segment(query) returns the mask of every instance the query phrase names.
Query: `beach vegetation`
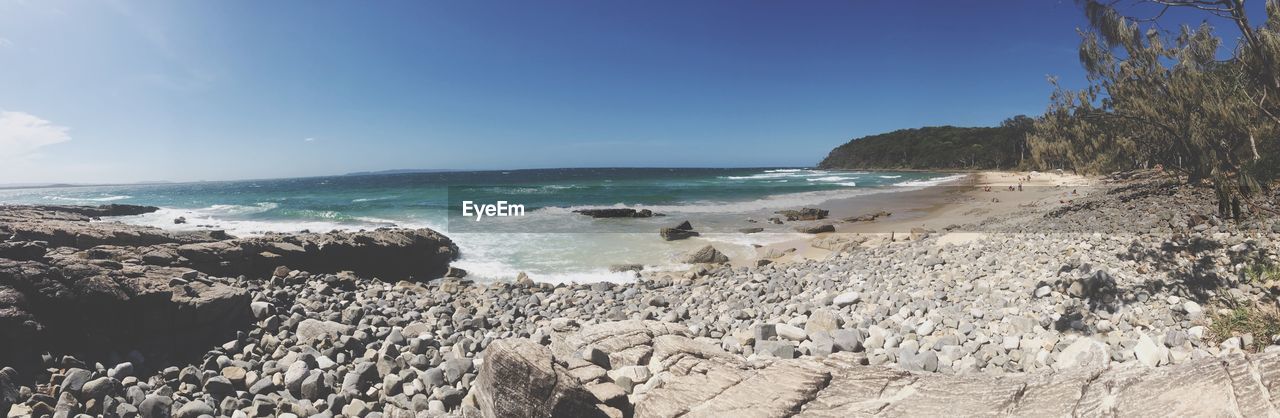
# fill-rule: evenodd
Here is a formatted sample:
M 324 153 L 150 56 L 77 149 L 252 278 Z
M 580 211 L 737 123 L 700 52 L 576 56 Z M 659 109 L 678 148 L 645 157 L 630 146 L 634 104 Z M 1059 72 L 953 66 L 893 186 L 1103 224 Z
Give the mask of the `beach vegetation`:
M 1218 312 L 1211 316 L 1208 332 L 1210 340 L 1218 343 L 1237 336 L 1248 336 L 1248 344 L 1240 348 L 1253 352 L 1258 352 L 1272 344 L 1272 338 L 1280 334 L 1280 310 L 1273 306 L 1265 306 L 1258 304 L 1231 303 L 1229 307 Z
M 1035 167 L 1068 169 L 1092 175 L 1131 169 L 1159 167 L 1192 183 L 1211 185 L 1217 192 L 1219 211 L 1224 217 L 1239 218 L 1242 205 L 1269 188 L 1280 173 L 1280 142 L 1280 3 L 1274 0 L 1267 2 L 1265 23 L 1258 27 L 1250 23 L 1241 0 L 1154 0 L 1136 2 L 1136 7 L 1147 5 L 1152 9 L 1119 9 L 1118 3 L 1080 0 L 1091 26 L 1082 32 L 1078 58 L 1087 72 L 1088 86 L 1075 92 L 1056 85 L 1047 112 L 1036 120 L 1028 138 Z M 1167 30 L 1158 25 L 1160 16 L 1173 7 L 1198 10 L 1233 24 L 1240 37 L 1233 50 L 1223 51 L 1223 41 L 1208 23 Z M 1135 16 L 1142 10 L 1148 10 L 1155 16 Z

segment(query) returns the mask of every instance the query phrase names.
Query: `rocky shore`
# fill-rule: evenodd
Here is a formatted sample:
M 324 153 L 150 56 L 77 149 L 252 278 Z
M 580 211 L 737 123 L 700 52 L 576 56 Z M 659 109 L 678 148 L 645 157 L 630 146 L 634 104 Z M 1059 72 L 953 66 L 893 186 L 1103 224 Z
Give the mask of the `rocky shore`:
M 633 283 L 545 284 L 528 279 L 482 284 L 443 276 L 458 249 L 432 230 L 395 230 L 237 238 L 171 232 L 91 220 L 94 214 L 48 208 L 0 207 L 0 325 L 10 352 L 1 353 L 0 410 L 19 416 L 346 416 L 350 417 L 485 416 L 821 416 L 929 414 L 1275 414 L 1277 387 L 1273 334 L 1238 332 L 1214 322 L 1246 307 L 1275 308 L 1275 278 L 1254 272 L 1279 261 L 1280 223 L 1263 215 L 1239 222 L 1215 218 L 1210 190 L 1179 186 L 1157 176 L 1109 180 L 1100 192 L 1059 207 L 1040 207 L 896 240 L 850 234 L 826 234 L 813 240 L 832 252 L 826 259 L 732 268 L 709 247 L 706 264 L 684 273 L 649 272 Z M 981 236 L 960 242 L 945 238 L 961 230 Z M 147 341 L 157 335 L 176 342 L 168 345 Z

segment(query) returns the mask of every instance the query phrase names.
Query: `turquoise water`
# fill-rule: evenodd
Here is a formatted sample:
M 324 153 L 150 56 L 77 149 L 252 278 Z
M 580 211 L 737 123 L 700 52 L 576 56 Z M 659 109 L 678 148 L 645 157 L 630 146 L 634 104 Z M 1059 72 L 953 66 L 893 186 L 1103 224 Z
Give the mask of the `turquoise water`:
M 434 228 L 451 236 L 462 249 L 463 257 L 458 264 L 480 279 L 511 277 L 524 270 L 536 279 L 550 281 L 626 280 L 625 274 L 609 274 L 609 264 L 634 263 L 673 267 L 672 259 L 691 248 L 718 241 L 729 252 L 750 250 L 750 244 L 791 237 L 783 228 L 771 233 L 746 235 L 733 233 L 747 218 L 765 220 L 772 211 L 818 205 L 829 200 L 919 188 L 955 177 L 944 173 L 851 172 L 788 168 L 730 169 L 618 169 L 560 169 L 382 174 L 224 182 L 0 190 L 0 203 L 53 204 L 82 204 L 129 203 L 163 207 L 158 213 L 120 219 L 127 222 L 170 229 L 222 229 L 234 235 L 253 235 L 268 232 L 322 231 L 390 226 Z M 502 200 L 525 205 L 526 217 L 501 219 L 501 229 L 458 224 L 459 200 L 487 202 Z M 643 207 L 668 215 L 657 219 L 594 220 L 570 211 L 589 207 Z M 657 237 L 657 228 L 688 219 L 707 236 L 685 242 L 666 243 Z M 186 217 L 186 224 L 173 224 L 174 217 Z

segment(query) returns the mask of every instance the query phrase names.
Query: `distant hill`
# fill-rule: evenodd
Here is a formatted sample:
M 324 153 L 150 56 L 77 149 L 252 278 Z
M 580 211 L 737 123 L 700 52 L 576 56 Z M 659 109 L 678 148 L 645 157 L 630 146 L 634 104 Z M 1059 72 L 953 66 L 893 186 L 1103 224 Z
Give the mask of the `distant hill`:
M 1018 167 L 1029 155 L 1026 151 L 1026 134 L 1031 128 L 1031 119 L 1024 116 L 1018 116 L 1007 120 L 997 127 L 966 127 L 944 126 L 906 129 L 854 139 L 832 150 L 817 167 L 831 169 L 1008 169 Z

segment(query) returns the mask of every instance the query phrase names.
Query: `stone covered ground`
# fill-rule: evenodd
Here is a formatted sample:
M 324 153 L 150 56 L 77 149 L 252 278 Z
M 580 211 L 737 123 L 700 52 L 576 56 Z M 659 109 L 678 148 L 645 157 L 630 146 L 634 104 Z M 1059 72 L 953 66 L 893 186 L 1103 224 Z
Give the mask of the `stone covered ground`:
M 1109 182 L 1104 191 L 1060 207 L 1029 208 L 1015 215 L 893 242 L 874 237 L 826 237 L 821 245 L 839 250 L 827 259 L 740 268 L 710 264 L 682 274 L 652 273 L 626 284 L 548 285 L 527 280 L 482 284 L 458 279 L 390 282 L 362 279 L 360 274 L 308 272 L 281 267 L 266 274 L 228 278 L 229 264 L 187 265 L 202 282 L 240 290 L 248 307 L 244 323 L 214 344 L 181 359 L 123 347 L 94 355 L 45 354 L 33 368 L 14 365 L 0 373 L 0 409 L 21 416 L 313 416 L 386 417 L 529 414 L 631 416 L 661 416 L 742 413 L 774 417 L 828 409 L 833 416 L 860 391 L 826 392 L 836 376 L 867 376 L 861 384 L 880 385 L 878 396 L 904 376 L 926 376 L 940 396 L 950 387 L 982 392 L 964 382 L 1014 382 L 1012 394 L 1054 376 L 1092 382 L 1116 372 L 1115 382 L 1155 367 L 1167 384 L 1225 358 L 1249 372 L 1272 360 L 1241 360 L 1243 351 L 1268 351 L 1275 335 L 1217 335 L 1211 321 L 1235 307 L 1275 307 L 1273 283 L 1246 272 L 1254 266 L 1276 263 L 1280 245 L 1280 223 L 1263 215 L 1241 222 L 1219 220 L 1209 190 L 1173 185 L 1157 177 Z M 741 397 L 787 395 L 783 409 L 735 410 L 713 405 L 716 393 L 696 400 L 699 384 L 687 376 L 706 376 L 705 384 L 731 381 Z M 528 403 L 504 404 L 496 399 L 520 394 L 518 376 L 541 376 L 564 384 L 542 394 L 541 411 Z M 953 231 L 981 232 L 979 239 L 947 244 L 940 238 Z M 755 364 L 795 370 L 777 375 L 742 375 Z M 809 382 L 818 389 L 777 394 L 766 389 Z M 495 367 L 485 356 L 498 353 L 523 359 Z M 157 261 L 167 268 L 185 268 L 179 258 Z M 873 401 L 865 412 L 893 413 Z M 637 326 L 647 331 L 617 332 Z

